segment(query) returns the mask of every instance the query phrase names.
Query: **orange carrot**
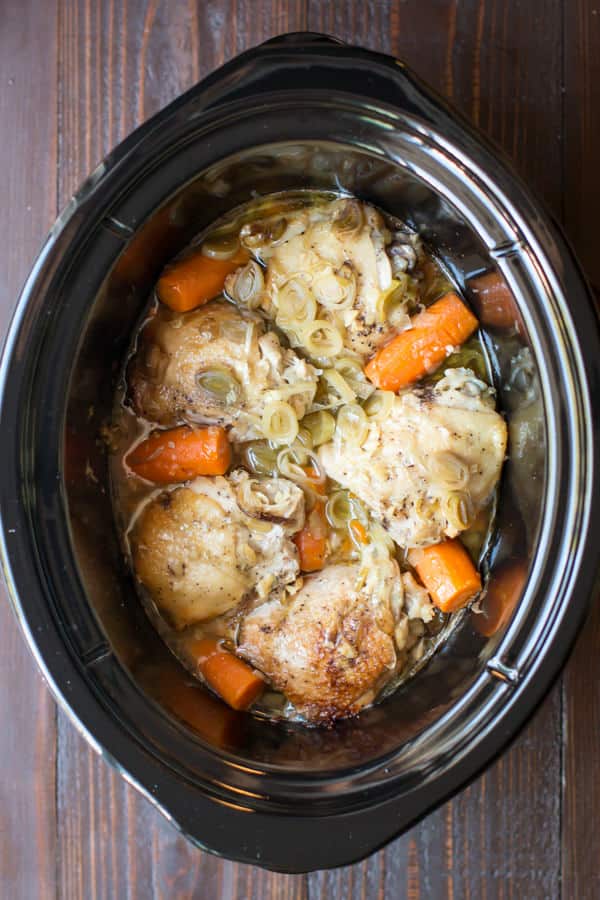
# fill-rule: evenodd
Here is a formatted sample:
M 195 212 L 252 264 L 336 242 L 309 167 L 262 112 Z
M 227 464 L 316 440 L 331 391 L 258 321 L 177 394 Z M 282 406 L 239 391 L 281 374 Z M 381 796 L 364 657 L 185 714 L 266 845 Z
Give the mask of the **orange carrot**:
M 250 254 L 240 249 L 232 258 L 225 260 L 216 259 L 205 255 L 199 251 L 167 266 L 158 282 L 157 289 L 159 298 L 165 305 L 178 312 L 187 312 L 218 296 L 222 291 L 227 276 L 248 260 Z
M 478 321 L 455 293 L 449 293 L 412 318 L 412 328 L 402 332 L 381 348 L 364 369 L 369 380 L 380 389 L 395 391 L 412 383 L 425 375 L 434 371 L 454 348 L 462 344 L 478 327 Z
M 481 589 L 481 579 L 466 549 L 457 538 L 424 548 L 411 550 L 408 554 L 408 561 L 416 570 L 421 581 L 430 594 L 435 605 L 444 612 L 455 612 L 471 601 Z
M 469 283 L 469 287 L 475 296 L 474 303 L 482 324 L 493 328 L 506 329 L 511 328 L 521 333 L 524 333 L 524 325 L 514 297 L 503 277 L 494 270 L 472 279 Z
M 305 572 L 319 571 L 323 568 L 327 552 L 328 523 L 325 514 L 325 503 L 319 502 L 314 507 L 308 516 L 303 528 L 295 535 L 294 540 L 299 553 L 300 563 L 300 569 Z
M 237 747 L 242 743 L 243 735 L 240 718 L 236 713 L 210 694 L 199 683 L 191 684 L 189 675 L 180 667 L 178 672 L 162 667 L 157 689 L 158 699 L 170 710 L 187 723 L 203 738 L 208 742 L 219 747 Z
M 489 585 L 481 605 L 481 612 L 472 614 L 472 623 L 478 632 L 487 637 L 491 637 L 507 624 L 523 592 L 527 576 L 527 566 L 523 560 L 511 560 L 503 565 L 498 571 L 491 573 Z
M 155 432 L 133 449 L 126 458 L 126 463 L 138 476 L 159 484 L 166 484 L 184 481 L 202 475 L 223 475 L 227 470 L 231 462 L 231 449 L 225 430 L 220 426 L 193 429 L 183 426 L 171 430 Z
M 349 529 L 356 541 L 361 544 L 365 544 L 368 543 L 369 538 L 366 530 L 362 523 L 357 519 L 352 519 L 349 523 Z
M 216 639 L 202 638 L 189 643 L 188 650 L 197 662 L 198 668 L 208 684 L 228 705 L 237 710 L 247 709 L 257 698 L 265 687 L 264 679 L 246 663 L 232 653 L 224 649 Z

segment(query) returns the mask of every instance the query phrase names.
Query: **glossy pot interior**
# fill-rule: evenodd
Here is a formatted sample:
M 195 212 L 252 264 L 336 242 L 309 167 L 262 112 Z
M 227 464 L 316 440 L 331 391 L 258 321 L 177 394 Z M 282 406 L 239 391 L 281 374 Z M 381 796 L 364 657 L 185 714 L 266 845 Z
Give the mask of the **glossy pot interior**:
M 589 397 L 598 384 L 598 328 L 584 283 L 561 237 L 496 155 L 395 61 L 307 36 L 253 50 L 208 79 L 133 135 L 99 167 L 60 219 L 24 291 L 4 354 L 1 481 L 5 566 L 15 608 L 47 679 L 87 736 L 195 841 L 229 856 L 293 872 L 352 862 L 389 839 L 474 775 L 507 741 L 539 701 L 561 666 L 586 609 L 598 561 L 590 540 L 590 521 L 598 521 L 593 459 L 598 449 Z M 119 552 L 112 518 L 102 431 L 109 418 L 115 381 L 132 330 L 161 267 L 203 226 L 252 195 L 298 187 L 343 189 L 375 203 L 418 229 L 449 269 L 487 328 L 501 407 L 506 411 L 511 444 L 500 496 L 497 533 L 487 558 L 489 611 L 500 603 L 515 609 L 494 631 L 472 612 L 463 613 L 447 642 L 425 669 L 384 703 L 329 731 L 273 724 L 225 708 L 199 688 L 188 688 L 174 707 L 168 689 L 187 680 L 144 618 Z M 486 300 L 491 293 L 513 308 L 513 316 L 497 316 Z

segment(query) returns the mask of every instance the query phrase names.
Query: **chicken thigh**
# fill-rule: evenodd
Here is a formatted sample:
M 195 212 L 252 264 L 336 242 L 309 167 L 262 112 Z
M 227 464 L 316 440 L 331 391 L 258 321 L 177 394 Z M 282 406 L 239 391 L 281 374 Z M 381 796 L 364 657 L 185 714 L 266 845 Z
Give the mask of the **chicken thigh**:
M 272 599 L 253 610 L 241 623 L 238 652 L 267 675 L 276 689 L 282 691 L 307 721 L 328 722 L 338 717 L 352 715 L 373 701 L 378 691 L 395 673 L 397 660 L 394 631 L 398 617 L 402 618 L 402 584 L 396 562 L 389 559 L 381 562 L 378 572 L 369 574 L 377 579 L 377 586 L 357 564 L 330 565 L 320 572 L 305 577 L 302 588 L 294 595 L 285 599 Z
M 239 470 L 228 477 L 199 477 L 185 486 L 161 492 L 146 503 L 131 527 L 129 537 L 135 574 L 163 615 L 178 629 L 209 620 L 233 609 L 251 593 L 263 598 L 284 585 L 294 582 L 299 572 L 297 552 L 290 536 L 302 526 L 304 518 L 304 495 L 297 486 L 283 478 L 254 478 Z
M 383 295 L 399 286 L 400 282 L 394 280 L 393 266 L 398 260 L 391 251 L 391 234 L 386 228 L 380 213 L 371 206 L 349 199 L 341 199 L 334 202 L 289 214 L 286 218 L 286 227 L 280 239 L 269 245 L 260 246 L 262 222 L 246 226 L 246 238 L 267 264 L 267 281 L 261 304 L 264 311 L 278 323 L 283 330 L 291 334 L 292 343 L 303 344 L 302 335 L 295 334 L 304 317 L 308 326 L 313 318 L 333 321 L 343 334 L 343 343 L 348 351 L 361 357 L 369 356 L 398 329 L 408 323 L 408 313 L 401 302 L 391 311 L 382 306 Z M 294 302 L 289 297 L 295 295 L 305 299 L 298 322 L 293 321 Z M 270 236 L 269 228 L 264 228 L 266 238 Z M 414 259 L 417 252 L 410 246 Z
M 168 427 L 176 425 L 205 423 L 231 426 L 230 439 L 240 441 L 262 437 L 259 425 L 266 405 L 274 395 L 277 400 L 281 391 L 300 419 L 314 398 L 317 382 L 316 370 L 291 350 L 282 347 L 276 334 L 265 332 L 264 322 L 257 313 L 239 309 L 225 301 L 214 301 L 194 311 L 180 314 L 161 306 L 141 331 L 136 351 L 128 369 L 128 386 L 134 410 L 149 421 Z
M 467 369 L 452 369 L 436 385 L 411 388 L 395 397 L 390 413 L 380 421 L 369 421 L 367 437 L 359 447 L 335 439 L 320 448 L 320 458 L 326 474 L 354 493 L 371 511 L 398 544 L 404 548 L 424 546 L 459 535 L 489 499 L 498 481 L 506 449 L 507 431 L 505 421 L 494 409 L 493 392 Z

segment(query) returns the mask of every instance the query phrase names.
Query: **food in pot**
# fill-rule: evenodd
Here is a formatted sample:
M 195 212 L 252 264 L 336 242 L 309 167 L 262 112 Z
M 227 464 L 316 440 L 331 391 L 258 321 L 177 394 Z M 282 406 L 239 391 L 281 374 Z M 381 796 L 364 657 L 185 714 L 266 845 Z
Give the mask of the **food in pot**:
M 117 523 L 142 602 L 165 641 L 188 669 L 235 709 L 251 708 L 256 714 L 323 725 L 356 714 L 385 695 L 423 666 L 447 633 L 456 614 L 477 598 L 483 586 L 478 564 L 492 525 L 495 495 L 506 451 L 506 425 L 497 409 L 477 320 L 415 232 L 354 197 L 296 191 L 252 201 L 209 229 L 163 271 L 132 345 L 117 396 L 111 437 L 113 498 Z
M 435 385 L 415 386 L 391 397 L 384 414 L 366 415 L 358 433 L 356 422 L 338 418 L 338 435 L 319 449 L 319 457 L 327 476 L 353 492 L 384 527 L 400 547 L 408 548 L 426 545 L 459 535 L 487 503 L 498 481 L 506 449 L 506 428 L 504 420 L 496 411 L 489 387 L 465 368 L 450 369 Z
M 199 309 L 182 314 L 174 313 L 162 305 L 156 307 L 138 337 L 138 348 L 129 368 L 128 381 L 133 409 L 143 418 L 157 425 L 168 427 L 183 423 L 194 425 L 200 423 L 219 424 L 230 428 L 230 440 L 240 441 L 263 437 L 262 419 L 284 401 L 299 421 L 309 409 L 317 389 L 318 377 L 315 367 L 290 349 L 282 346 L 278 334 L 267 330 L 265 322 L 256 312 L 238 308 L 224 300 L 214 300 Z
M 236 607 L 252 592 L 265 599 L 282 585 L 295 582 L 299 574 L 297 553 L 291 537 L 304 522 L 304 497 L 300 488 L 285 479 L 254 478 L 244 471 L 235 471 L 228 477 L 198 477 L 181 486 L 161 492 L 146 503 L 137 516 L 129 534 L 133 565 L 139 581 L 149 592 L 160 611 L 178 630 L 216 617 Z
M 397 563 L 391 559 L 383 560 L 377 575 L 379 585 L 372 585 L 361 571 L 361 563 L 329 564 L 305 577 L 301 588 L 291 597 L 272 599 L 258 606 L 243 619 L 239 635 L 239 652 L 264 674 L 272 685 L 286 696 L 300 714 L 312 721 L 326 720 L 355 713 L 375 699 L 380 686 L 384 685 L 396 668 L 398 647 L 393 638 L 401 603 L 401 580 Z

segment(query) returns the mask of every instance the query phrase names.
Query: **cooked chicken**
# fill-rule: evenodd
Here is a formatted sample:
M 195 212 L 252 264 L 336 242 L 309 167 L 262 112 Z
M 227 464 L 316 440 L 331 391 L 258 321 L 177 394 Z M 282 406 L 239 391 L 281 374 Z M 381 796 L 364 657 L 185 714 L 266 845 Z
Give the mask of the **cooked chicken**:
M 402 615 L 402 587 L 397 564 L 389 558 L 379 561 L 378 572 L 366 572 L 358 565 L 331 565 L 320 572 L 305 577 L 302 588 L 291 598 L 273 599 L 259 606 L 244 619 L 239 633 L 239 652 L 266 675 L 277 689 L 283 692 L 305 719 L 324 722 L 356 713 L 375 698 L 378 691 L 396 672 L 396 652 L 393 635 L 397 617 Z M 368 578 L 376 577 L 377 584 Z
M 397 395 L 388 416 L 381 421 L 369 421 L 367 438 L 360 447 L 334 439 L 320 449 L 320 458 L 327 475 L 349 489 L 368 506 L 398 544 L 406 548 L 427 545 L 461 533 L 489 499 L 498 480 L 506 449 L 507 432 L 504 420 L 494 409 L 493 392 L 467 369 L 452 369 L 434 386 L 416 387 Z
M 281 391 L 300 419 L 315 395 L 317 376 L 314 368 L 291 350 L 283 348 L 274 332 L 265 333 L 264 321 L 255 312 L 240 310 L 226 301 L 214 301 L 197 310 L 182 314 L 174 313 L 162 305 L 140 333 L 137 350 L 128 370 L 129 389 L 135 411 L 146 419 L 164 426 L 204 423 L 231 425 L 231 439 L 240 441 L 263 437 L 258 427 L 266 405 L 273 396 L 270 391 Z
M 297 324 L 284 307 L 283 295 L 289 301 L 290 291 L 309 297 L 307 309 L 316 300 L 317 306 L 306 321 L 316 318 L 334 321 L 342 330 L 345 348 L 363 357 L 370 355 L 395 330 L 409 322 L 406 308 L 400 303 L 384 314 L 382 307 L 382 294 L 398 285 L 393 279 L 391 258 L 387 251 L 391 236 L 378 212 L 372 207 L 355 200 L 343 199 L 286 214 L 284 233 L 272 244 L 261 245 L 259 229 L 262 223 L 245 226 L 245 235 L 251 246 L 268 265 L 267 285 L 262 300 L 262 307 L 291 337 L 292 342 L 302 346 L 302 337 L 297 335 Z M 411 261 L 403 259 L 404 269 Z M 266 228 L 265 237 L 273 237 Z M 394 259 L 395 272 L 399 257 Z
M 199 477 L 186 486 L 163 492 L 149 501 L 137 517 L 129 535 L 134 567 L 138 579 L 147 590 L 161 612 L 178 629 L 216 617 L 232 609 L 253 592 L 261 599 L 296 580 L 299 571 L 297 553 L 290 536 L 302 526 L 304 517 L 304 495 L 298 487 L 285 479 L 252 478 L 245 472 L 234 472 L 228 477 Z
M 398 617 L 398 622 L 394 631 L 395 642 L 398 649 L 400 662 L 416 662 L 423 656 L 423 636 L 425 632 L 425 624 L 433 619 L 435 614 L 434 606 L 428 593 L 422 585 L 418 584 L 410 572 L 404 572 L 402 576 L 404 599 L 403 610 Z
M 292 482 L 284 478 L 264 478 L 252 477 L 245 471 L 240 469 L 231 473 L 229 479 L 235 490 L 236 501 L 239 507 L 247 516 L 275 523 L 281 524 L 287 534 L 293 534 L 300 530 L 304 523 L 304 495 L 301 489 Z
M 424 622 L 430 622 L 434 616 L 434 607 L 431 599 L 427 591 L 422 585 L 418 584 L 413 576 L 410 572 L 405 572 L 402 576 L 403 587 L 404 591 L 404 607 L 407 618 L 410 620 L 420 619 Z

